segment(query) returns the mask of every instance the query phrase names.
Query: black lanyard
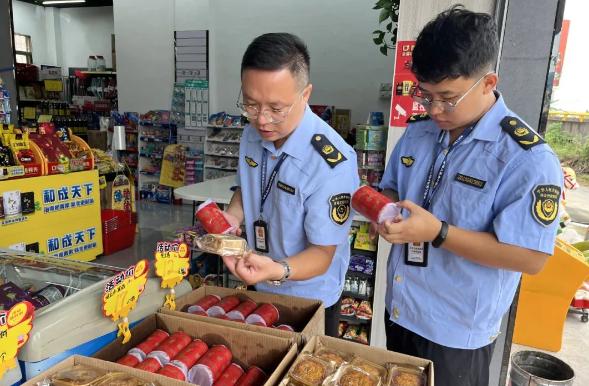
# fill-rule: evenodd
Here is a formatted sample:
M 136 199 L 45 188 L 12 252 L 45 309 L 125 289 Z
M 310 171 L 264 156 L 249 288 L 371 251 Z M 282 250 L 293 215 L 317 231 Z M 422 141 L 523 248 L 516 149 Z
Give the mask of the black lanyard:
M 260 217 L 262 217 L 263 210 L 265 202 L 272 188 L 275 179 L 282 164 L 287 157 L 287 154 L 283 152 L 280 157 L 277 163 L 274 167 L 270 175 L 269 181 L 267 185 L 266 182 L 267 164 L 268 150 L 264 148 L 262 160 L 261 171 L 261 194 L 260 213 Z
M 474 128 L 473 126 L 463 132 L 446 151 L 435 180 L 432 187 L 432 182 L 435 166 L 439 153 L 434 158 L 431 165 L 425 185 L 422 207 L 428 211 L 434 196 L 437 192 L 440 183 L 445 173 L 447 160 L 449 155 L 464 139 L 470 135 Z M 438 141 L 438 146 L 441 142 L 445 132 L 441 132 Z

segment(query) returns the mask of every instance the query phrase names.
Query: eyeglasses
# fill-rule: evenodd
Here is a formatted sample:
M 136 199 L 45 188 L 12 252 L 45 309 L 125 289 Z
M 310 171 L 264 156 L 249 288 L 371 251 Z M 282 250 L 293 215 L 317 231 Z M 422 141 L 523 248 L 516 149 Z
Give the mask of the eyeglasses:
M 242 90 L 240 89 L 236 103 L 236 106 L 241 110 L 241 114 L 245 117 L 251 120 L 257 120 L 260 114 L 261 114 L 267 119 L 270 124 L 278 124 L 284 122 L 296 104 L 299 100 L 298 98 L 294 103 L 289 106 L 286 106 L 280 109 L 276 109 L 272 108 L 260 110 L 256 105 L 252 104 L 246 104 L 240 101 L 242 94 Z M 299 94 L 299 98 L 302 99 L 304 91 Z
M 418 87 L 414 87 L 412 92 L 412 96 L 413 100 L 421 104 L 426 110 L 430 110 L 436 102 L 439 108 L 445 112 L 453 112 L 457 106 L 486 76 L 493 73 L 492 71 L 487 73 L 477 80 L 459 99 L 453 102 L 446 100 L 435 100 L 430 97 L 426 97 L 420 94 L 421 92 Z

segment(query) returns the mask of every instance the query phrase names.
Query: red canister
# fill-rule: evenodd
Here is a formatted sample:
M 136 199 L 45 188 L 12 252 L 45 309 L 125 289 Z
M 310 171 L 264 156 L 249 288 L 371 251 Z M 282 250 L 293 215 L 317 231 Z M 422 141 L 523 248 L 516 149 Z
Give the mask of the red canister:
M 181 351 L 192 341 L 192 338 L 184 332 L 179 331 L 174 333 L 168 338 L 161 343 L 155 350 L 148 354 L 148 358 L 151 357 L 156 357 L 162 365 L 166 364 L 172 359 Z
M 135 366 L 135 368 L 149 372 L 154 373 L 158 372 L 162 367 L 162 363 L 160 361 L 157 357 L 147 357 L 144 361 Z
M 250 315 L 257 307 L 257 303 L 250 299 L 247 299 L 239 304 L 236 308 L 227 313 L 228 319 L 238 321 L 244 321 L 246 317 Z
M 224 315 L 238 306 L 241 303 L 240 298 L 234 295 L 230 295 L 223 298 L 220 302 L 213 306 L 208 309 L 207 312 L 208 316 L 213 317 L 217 317 L 221 315 Z
M 122 357 L 115 362 L 130 367 L 134 367 L 137 365 L 141 362 L 142 362 L 138 356 L 131 354 L 127 354 Z
M 217 304 L 222 299 L 216 295 L 207 295 L 188 308 L 187 311 L 189 313 L 201 315 L 201 313 L 205 313 L 206 317 L 206 311 L 211 307 Z
M 230 232 L 234 229 L 224 217 L 222 212 L 215 202 L 209 199 L 200 205 L 197 209 L 195 215 L 199 222 L 200 222 L 207 233 L 216 234 L 224 234 Z
M 140 362 L 145 359 L 146 355 L 152 351 L 161 343 L 167 338 L 170 337 L 168 333 L 160 329 L 157 329 L 149 335 L 146 339 L 135 347 L 129 350 L 128 354 L 130 354 L 138 357 Z
M 164 367 L 160 369 L 157 373 L 161 375 L 167 376 L 167 377 L 183 381 L 187 380 L 186 379 L 186 374 L 177 366 L 172 363 L 167 363 Z
M 240 378 L 235 386 L 260 386 L 264 384 L 267 378 L 267 377 L 263 370 L 256 366 L 253 366 L 248 369 L 248 371 Z
M 254 324 L 259 323 L 267 327 L 273 326 L 279 319 L 279 312 L 277 308 L 273 305 L 269 303 L 263 303 L 251 314 L 246 318 L 246 324 Z
M 227 367 L 231 364 L 232 354 L 230 350 L 225 345 L 218 345 L 209 349 L 205 355 L 199 360 L 195 366 L 190 369 L 187 380 L 192 383 L 202 386 L 212 386 L 215 381 L 219 379 Z
M 208 347 L 206 343 L 199 339 L 195 339 L 178 354 L 174 357 L 172 362 L 179 362 L 185 367 L 186 371 L 192 367 L 208 350 Z
M 362 186 L 352 195 L 352 208 L 373 222 L 377 223 L 381 223 L 387 220 L 393 220 L 401 213 L 401 209 L 390 199 L 369 186 Z
M 233 362 L 223 373 L 219 379 L 215 382 L 213 386 L 234 386 L 238 381 L 244 374 L 244 370 L 240 366 Z
M 290 325 L 282 324 L 281 325 L 275 326 L 272 327 L 275 329 L 283 330 L 285 331 L 294 332 L 294 330 Z

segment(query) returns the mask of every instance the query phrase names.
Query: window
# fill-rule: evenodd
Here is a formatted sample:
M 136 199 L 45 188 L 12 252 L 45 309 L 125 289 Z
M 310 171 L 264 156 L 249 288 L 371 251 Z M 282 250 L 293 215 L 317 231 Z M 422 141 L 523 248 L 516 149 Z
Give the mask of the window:
M 14 37 L 16 60 L 17 63 L 30 64 L 33 62 L 32 57 L 32 50 L 31 37 L 27 35 L 19 34 L 15 34 Z

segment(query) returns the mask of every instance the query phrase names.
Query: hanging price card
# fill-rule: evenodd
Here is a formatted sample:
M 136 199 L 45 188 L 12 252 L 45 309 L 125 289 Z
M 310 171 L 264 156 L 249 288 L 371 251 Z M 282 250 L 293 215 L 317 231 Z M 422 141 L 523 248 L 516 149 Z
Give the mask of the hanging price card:
M 129 313 L 136 305 L 140 295 L 143 293 L 147 281 L 148 267 L 148 260 L 141 260 L 115 276 L 106 283 L 103 293 L 102 306 L 103 314 L 116 322 L 118 319 L 123 318 L 123 322 L 118 324 L 119 330 L 118 336 L 124 336 L 123 343 L 125 343 L 130 339 L 131 335 L 129 330 L 127 317 Z
M 161 288 L 171 288 L 170 292 L 167 296 L 163 306 L 175 311 L 175 293 L 173 288 L 185 278 L 189 272 L 190 263 L 188 245 L 183 243 L 158 242 L 156 247 L 155 262 L 156 275 L 162 278 Z
M 25 301 L 15 304 L 9 311 L 0 311 L 0 380 L 7 371 L 17 366 L 16 360 L 18 351 L 29 339 L 29 332 L 31 331 L 34 312 L 34 308 L 31 303 Z

